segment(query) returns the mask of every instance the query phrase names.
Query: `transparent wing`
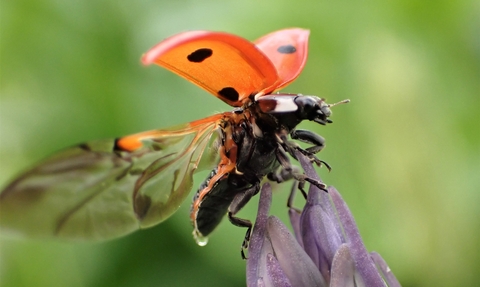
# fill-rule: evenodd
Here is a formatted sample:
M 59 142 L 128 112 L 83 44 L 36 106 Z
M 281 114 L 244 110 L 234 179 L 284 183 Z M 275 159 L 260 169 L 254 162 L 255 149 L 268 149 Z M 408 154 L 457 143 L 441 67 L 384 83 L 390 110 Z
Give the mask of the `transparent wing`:
M 49 158 L 15 180 L 3 190 L 0 196 L 0 226 L 3 234 L 12 233 L 29 237 L 58 237 L 76 240 L 101 240 L 117 237 L 131 232 L 137 229 L 154 225 L 164 220 L 174 213 L 191 190 L 193 182 L 193 173 L 203 165 L 213 165 L 217 159 L 218 152 L 212 143 L 214 139 L 213 135 L 224 114 L 219 114 L 169 130 L 156 130 L 116 139 L 91 142 L 67 149 Z

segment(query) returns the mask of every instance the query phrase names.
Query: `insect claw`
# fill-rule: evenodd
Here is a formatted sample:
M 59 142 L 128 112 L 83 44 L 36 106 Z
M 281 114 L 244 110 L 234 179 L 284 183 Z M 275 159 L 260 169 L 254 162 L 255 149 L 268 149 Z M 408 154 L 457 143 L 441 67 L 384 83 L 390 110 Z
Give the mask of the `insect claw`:
M 245 254 L 245 250 L 248 250 L 249 242 L 251 234 L 251 228 L 248 228 L 246 233 L 245 236 L 244 240 L 241 247 L 241 256 L 243 260 L 247 260 L 248 258 Z
M 244 250 L 245 250 L 242 246 L 241 253 L 242 260 L 247 260 L 248 258 L 245 254 Z
M 331 166 L 327 163 L 325 161 L 321 160 L 313 153 L 303 149 L 299 147 L 296 148 L 296 149 L 309 158 L 310 161 L 320 167 L 323 165 L 327 168 L 330 173 L 331 170 Z
M 326 162 L 322 160 L 320 160 L 323 165 L 327 168 L 330 173 L 332 169 L 330 165 Z
M 298 187 L 298 188 L 301 192 L 303 197 L 305 198 L 303 199 L 307 199 L 307 193 L 304 188 L 305 188 L 305 181 L 301 182 L 299 182 Z
M 309 183 L 314 185 L 322 190 L 326 192 L 328 192 L 327 187 L 323 182 L 307 177 L 306 179 L 305 177 L 305 181 L 308 181 Z
M 308 182 L 313 185 L 326 192 L 328 192 L 327 187 L 327 185 L 320 181 L 309 177 L 303 174 L 297 174 L 293 176 L 298 182 L 299 180 L 299 185 L 301 192 L 303 189 L 304 183 L 307 182 Z M 306 194 L 304 191 L 302 192 Z

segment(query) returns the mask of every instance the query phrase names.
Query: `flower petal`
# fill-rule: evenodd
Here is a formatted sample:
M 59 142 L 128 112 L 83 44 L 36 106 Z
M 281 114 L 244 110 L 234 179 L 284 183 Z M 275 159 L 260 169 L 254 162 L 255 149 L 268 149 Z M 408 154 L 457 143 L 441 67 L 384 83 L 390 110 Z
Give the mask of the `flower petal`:
M 287 287 L 292 286 L 289 281 L 276 258 L 271 254 L 267 254 L 267 269 L 269 277 L 271 281 L 271 286 L 277 287 Z
M 341 236 L 344 242 L 341 224 L 337 221 L 336 210 L 332 203 L 330 195 L 326 192 L 319 189 L 316 185 L 310 184 L 309 192 L 307 199 L 307 205 L 321 205 L 330 217 L 332 222 L 335 222 L 335 229 Z M 304 170 L 307 177 L 317 180 L 321 182 L 320 176 L 316 173 L 312 163 L 305 155 L 298 151 L 297 150 L 295 154 Z
M 341 244 L 345 242 L 342 232 L 342 228 L 339 222 L 329 196 L 326 192 L 311 183 L 305 207 L 301 216 L 300 230 L 304 249 L 311 258 L 325 278 L 329 281 L 330 275 L 331 264 L 336 251 Z M 298 151 L 297 157 L 305 171 L 306 175 L 310 178 L 320 181 L 319 177 L 315 171 L 309 159 Z
M 384 259 L 376 252 L 370 252 L 370 255 L 372 259 L 375 263 L 382 274 L 389 287 L 401 287 L 400 283 L 399 282 L 389 267 Z
M 316 266 L 298 243 L 285 225 L 277 218 L 273 216 L 270 216 L 267 222 L 267 230 L 275 253 L 274 253 L 282 269 L 287 276 L 292 286 L 327 286 L 325 280 Z
M 355 287 L 354 273 L 355 275 L 355 265 L 351 256 L 349 248 L 347 244 L 342 244 L 336 253 L 333 259 L 331 273 L 330 287 Z
M 261 278 L 268 277 L 266 267 L 267 253 L 274 253 L 270 243 L 266 238 L 266 230 L 268 215 L 272 199 L 272 191 L 270 185 L 267 183 L 262 186 L 259 203 L 258 211 L 253 230 L 249 244 L 249 250 L 247 262 L 246 264 L 247 286 L 258 286 L 258 279 Z M 270 282 L 264 282 L 266 286 Z M 263 279 L 268 281 L 268 278 Z
M 292 208 L 290 208 L 288 212 L 290 220 L 295 237 L 300 246 L 303 247 L 303 240 L 301 236 L 300 227 L 300 223 L 301 213 L 300 213 L 296 210 Z
M 326 280 L 330 282 L 330 275 L 331 265 L 336 251 L 343 242 L 340 234 L 338 234 L 335 227 L 336 221 L 319 205 L 312 206 L 307 203 L 301 218 L 301 229 L 305 252 L 309 255 Z
M 347 242 L 350 248 L 351 255 L 354 260 L 359 277 L 355 280 L 360 280 L 359 283 L 365 286 L 373 287 L 380 286 L 384 287 L 385 284 L 374 263 L 367 251 L 364 245 L 355 222 L 353 217 L 342 197 L 334 187 L 329 187 L 328 191 L 337 210 L 338 217 L 342 224 L 345 234 Z

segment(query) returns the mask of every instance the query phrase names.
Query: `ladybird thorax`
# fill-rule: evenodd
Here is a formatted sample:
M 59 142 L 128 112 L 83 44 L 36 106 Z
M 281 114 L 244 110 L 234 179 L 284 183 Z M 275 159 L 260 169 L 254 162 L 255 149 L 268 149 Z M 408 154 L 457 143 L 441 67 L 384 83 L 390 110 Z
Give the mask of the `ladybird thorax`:
M 288 133 L 295 128 L 298 124 L 304 120 L 314 121 L 323 125 L 331 121 L 327 118 L 332 114 L 328 104 L 324 102 L 324 100 L 315 96 L 304 96 L 300 94 L 276 94 L 274 95 L 266 95 L 257 99 L 251 108 L 255 116 L 258 125 L 263 129 L 271 130 L 272 128 L 276 130 L 281 129 L 286 129 Z

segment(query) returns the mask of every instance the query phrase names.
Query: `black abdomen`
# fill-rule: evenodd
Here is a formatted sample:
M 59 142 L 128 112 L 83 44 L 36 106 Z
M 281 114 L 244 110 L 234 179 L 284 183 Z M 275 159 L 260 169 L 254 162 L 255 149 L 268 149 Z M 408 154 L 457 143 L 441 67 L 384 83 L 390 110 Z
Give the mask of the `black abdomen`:
M 231 203 L 236 195 L 244 190 L 244 188 L 239 189 L 229 183 L 229 177 L 225 175 L 225 177 L 217 181 L 213 187 L 203 198 L 198 209 L 195 220 L 196 222 L 197 230 L 204 236 L 208 236 L 221 221 L 226 214 Z M 194 202 L 199 199 L 199 193 L 207 187 L 212 177 L 216 175 L 218 169 L 214 169 L 209 176 L 201 186 L 194 197 Z

